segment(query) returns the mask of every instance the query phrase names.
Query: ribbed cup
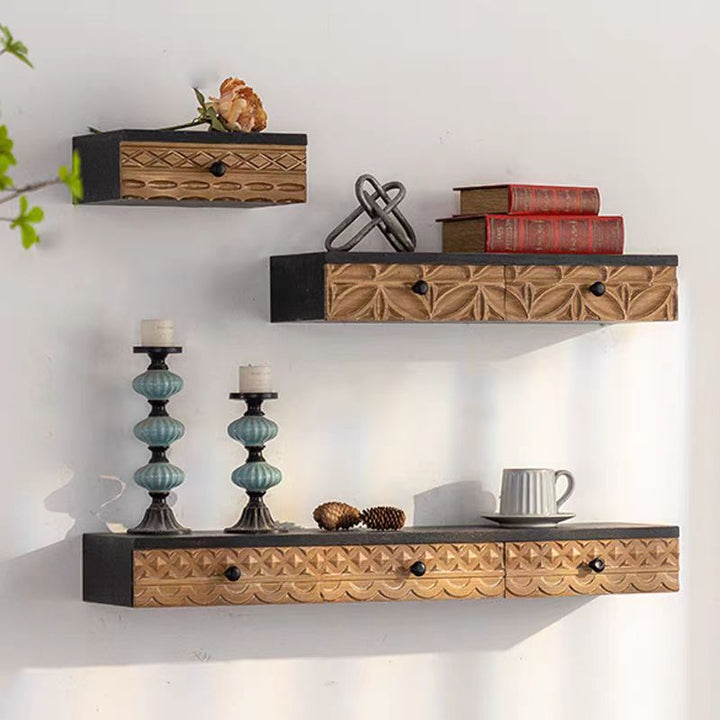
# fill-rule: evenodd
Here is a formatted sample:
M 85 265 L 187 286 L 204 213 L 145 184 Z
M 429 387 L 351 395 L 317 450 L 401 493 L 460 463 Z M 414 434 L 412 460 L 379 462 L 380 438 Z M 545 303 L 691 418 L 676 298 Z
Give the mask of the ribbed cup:
M 503 475 L 500 504 L 500 513 L 507 515 L 537 515 L 544 516 L 557 514 L 555 471 L 550 469 L 504 469 Z

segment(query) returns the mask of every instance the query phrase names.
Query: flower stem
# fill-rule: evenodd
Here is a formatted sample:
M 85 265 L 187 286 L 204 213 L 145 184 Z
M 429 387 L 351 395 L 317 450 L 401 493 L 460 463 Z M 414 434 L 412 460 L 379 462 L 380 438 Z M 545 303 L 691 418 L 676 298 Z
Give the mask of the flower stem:
M 14 187 L 9 190 L 4 196 L 0 195 L 0 204 L 11 201 L 24 194 L 32 192 L 54 185 L 61 183 L 61 180 L 57 177 L 29 184 L 18 188 Z
M 171 126 L 159 128 L 155 129 L 158 131 L 170 131 L 196 126 L 203 124 L 208 124 L 209 121 L 201 118 L 197 118 L 192 121 L 187 123 Z

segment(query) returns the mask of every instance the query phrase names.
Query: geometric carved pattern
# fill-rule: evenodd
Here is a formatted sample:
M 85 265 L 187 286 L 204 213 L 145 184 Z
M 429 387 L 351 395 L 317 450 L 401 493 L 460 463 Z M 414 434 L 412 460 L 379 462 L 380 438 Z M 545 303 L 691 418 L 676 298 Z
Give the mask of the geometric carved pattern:
M 122 197 L 126 199 L 239 201 L 281 203 L 306 201 L 306 147 L 297 145 L 237 144 L 120 142 L 120 177 Z M 210 173 L 210 166 L 220 160 L 228 168 L 222 177 L 217 178 Z
M 338 602 L 390 600 L 445 599 L 465 599 L 504 596 L 504 563 L 502 546 L 498 543 L 461 543 L 453 544 L 318 546 L 177 549 L 134 551 L 134 606 L 148 607 Z M 427 566 L 425 575 L 419 578 L 409 573 L 409 567 L 419 559 Z M 235 582 L 228 581 L 223 573 L 232 564 L 241 569 L 241 578 Z
M 325 319 L 333 321 L 476 321 L 500 320 L 504 319 L 504 270 L 502 265 L 431 265 L 350 263 L 326 265 L 325 294 Z M 423 295 L 413 292 L 412 287 L 420 279 L 428 284 L 428 292 Z
M 505 543 L 506 583 L 506 597 L 590 595 L 623 593 L 670 592 L 678 590 L 679 547 L 677 538 L 649 538 L 640 539 L 577 541 L 513 542 Z M 605 563 L 605 569 L 597 574 L 587 565 L 594 558 L 601 558 Z
M 677 284 L 675 267 L 627 266 L 510 266 L 506 267 L 506 320 L 513 321 L 633 321 L 677 320 Z M 597 280 L 605 284 L 605 292 L 598 298 L 589 289 Z

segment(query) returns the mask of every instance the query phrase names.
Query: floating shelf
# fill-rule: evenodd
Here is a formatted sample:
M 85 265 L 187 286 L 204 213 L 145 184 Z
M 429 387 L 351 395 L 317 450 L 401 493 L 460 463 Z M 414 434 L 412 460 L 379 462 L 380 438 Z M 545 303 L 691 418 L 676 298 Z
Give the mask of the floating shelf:
M 249 207 L 305 202 L 307 195 L 307 136 L 303 134 L 132 130 L 120 130 L 73 137 L 73 149 L 80 153 L 84 190 L 83 203 L 99 203 L 145 205 L 228 205 Z
M 569 524 L 553 528 L 506 529 L 491 527 L 417 527 L 394 532 L 356 530 L 333 532 L 302 530 L 279 534 L 229 535 L 221 532 L 171 536 L 133 536 L 125 534 L 86 534 L 83 539 L 83 596 L 85 601 L 135 607 L 162 607 L 306 603 L 394 600 L 420 600 L 534 597 L 667 592 L 678 591 L 679 535 L 678 527 L 628 524 Z
M 676 269 L 679 259 L 674 255 L 551 255 L 528 254 L 324 252 L 270 257 L 271 321 L 387 322 L 392 321 L 431 322 L 599 322 L 664 321 L 677 320 L 678 300 Z

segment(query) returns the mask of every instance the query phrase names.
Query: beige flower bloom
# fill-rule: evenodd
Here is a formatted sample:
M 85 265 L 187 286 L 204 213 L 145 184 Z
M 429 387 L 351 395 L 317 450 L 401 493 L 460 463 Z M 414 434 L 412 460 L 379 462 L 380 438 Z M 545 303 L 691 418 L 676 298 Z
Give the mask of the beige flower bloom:
M 245 132 L 258 132 L 264 130 L 267 125 L 267 115 L 257 94 L 239 78 L 228 78 L 220 85 L 220 98 L 209 97 L 210 103 L 229 130 Z

